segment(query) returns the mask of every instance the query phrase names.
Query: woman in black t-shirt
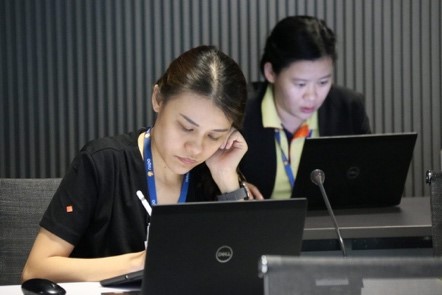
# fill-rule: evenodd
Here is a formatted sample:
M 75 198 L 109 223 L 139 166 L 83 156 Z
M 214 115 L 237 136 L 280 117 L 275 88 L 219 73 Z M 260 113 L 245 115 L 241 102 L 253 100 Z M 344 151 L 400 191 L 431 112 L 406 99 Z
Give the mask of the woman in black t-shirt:
M 72 163 L 41 222 L 41 227 L 23 272 L 23 281 L 36 277 L 49 279 L 57 282 L 78 281 L 97 281 L 143 268 L 145 259 L 146 224 L 149 219 L 147 209 L 153 205 L 213 199 L 233 200 L 248 198 L 247 189 L 240 187 L 238 165 L 247 150 L 247 145 L 240 131 L 246 99 L 246 81 L 238 65 L 230 58 L 212 46 L 200 46 L 186 52 L 173 61 L 154 87 L 152 95 L 152 106 L 157 116 L 154 126 L 128 134 L 94 140 L 83 148 Z

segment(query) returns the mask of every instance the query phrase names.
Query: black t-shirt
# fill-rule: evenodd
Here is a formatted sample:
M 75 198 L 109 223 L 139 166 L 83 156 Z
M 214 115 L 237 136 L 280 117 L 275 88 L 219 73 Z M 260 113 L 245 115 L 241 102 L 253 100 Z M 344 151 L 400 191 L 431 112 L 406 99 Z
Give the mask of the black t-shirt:
M 141 128 L 137 132 L 94 140 L 85 145 L 73 161 L 61 183 L 39 225 L 75 246 L 71 257 L 93 258 L 110 256 L 145 250 L 144 242 L 146 235 L 147 214 L 136 194 L 139 189 L 148 198 L 144 163 L 137 144 L 138 135 L 146 130 Z M 187 202 L 213 200 L 217 191 L 213 186 L 213 180 L 207 185 L 201 186 L 202 177 L 207 178 L 211 173 L 203 167 L 198 167 L 191 171 Z M 210 197 L 202 191 L 201 187 L 210 187 Z

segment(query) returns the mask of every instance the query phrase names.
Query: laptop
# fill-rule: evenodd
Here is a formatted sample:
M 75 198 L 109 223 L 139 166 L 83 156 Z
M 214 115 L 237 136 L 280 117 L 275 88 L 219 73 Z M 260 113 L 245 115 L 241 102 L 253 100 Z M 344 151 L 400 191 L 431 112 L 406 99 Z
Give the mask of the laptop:
M 142 278 L 141 294 L 196 294 L 263 294 L 263 282 L 258 276 L 258 260 L 263 255 L 300 255 L 303 232 L 307 208 L 307 199 L 301 199 L 225 202 L 206 202 L 169 205 L 157 205 L 152 208 L 152 213 L 145 270 L 101 281 L 101 285 L 110 287 L 125 286 Z
M 319 187 L 311 181 L 311 172 L 317 168 L 325 173 L 324 188 L 333 209 L 395 206 L 400 204 L 417 136 L 415 132 L 409 133 L 399 133 L 341 136 L 310 138 L 306 139 L 303 148 L 294 187 L 292 191 L 292 198 L 304 197 L 308 199 L 308 210 L 325 209 L 325 204 Z
M 263 277 L 265 295 L 307 294 L 311 295 L 348 294 L 376 294 L 427 295 L 442 294 L 442 258 L 438 257 L 351 257 L 344 258 L 338 257 L 308 257 L 270 256 L 265 255 L 261 257 L 259 264 L 260 277 Z

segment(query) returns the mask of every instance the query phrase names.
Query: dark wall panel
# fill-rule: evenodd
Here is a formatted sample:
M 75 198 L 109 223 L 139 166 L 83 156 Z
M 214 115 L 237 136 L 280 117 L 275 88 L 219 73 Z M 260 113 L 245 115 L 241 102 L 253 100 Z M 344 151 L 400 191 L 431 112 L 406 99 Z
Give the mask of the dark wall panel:
M 261 80 L 258 64 L 266 36 L 276 22 L 287 15 L 308 14 L 323 18 L 337 32 L 339 57 L 336 67 L 336 82 L 364 93 L 368 112 L 374 131 L 378 133 L 416 131 L 419 135 L 405 190 L 406 195 L 429 194 L 423 178 L 425 169 L 441 169 L 441 109 L 442 5 L 440 0 L 315 0 L 210 0 L 103 0 L 99 1 L 37 0 L 0 0 L 0 177 L 60 177 L 80 147 L 89 140 L 101 136 L 125 132 L 151 124 L 153 117 L 150 106 L 150 93 L 153 84 L 171 60 L 189 48 L 203 43 L 216 45 L 236 59 L 249 80 Z

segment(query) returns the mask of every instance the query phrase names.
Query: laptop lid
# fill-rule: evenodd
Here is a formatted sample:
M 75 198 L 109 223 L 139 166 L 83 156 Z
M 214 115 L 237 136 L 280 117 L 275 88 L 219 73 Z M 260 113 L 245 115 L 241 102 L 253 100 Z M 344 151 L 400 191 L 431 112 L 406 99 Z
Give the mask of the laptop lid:
M 325 173 L 324 187 L 333 209 L 345 208 L 395 206 L 400 203 L 417 136 L 417 132 L 411 133 L 379 134 L 310 138 L 305 140 L 294 188 L 292 194 L 292 198 L 303 197 L 308 198 L 308 209 L 326 209 L 319 187 L 311 181 L 310 175 L 313 170 L 320 169 Z
M 289 255 L 299 255 L 301 247 L 307 204 L 306 199 L 292 199 L 288 200 L 273 200 L 238 202 L 217 202 L 189 203 L 170 205 L 158 205 L 153 207 L 149 237 L 148 250 L 142 286 L 142 294 L 160 294 L 164 295 L 181 293 L 188 294 L 263 294 L 263 282 L 258 276 L 257 264 L 262 254 Z
M 325 295 L 334 294 L 416 294 L 425 295 L 442 294 L 442 258 L 424 257 L 351 257 L 344 258 L 338 257 L 305 257 L 273 256 L 262 256 L 259 263 L 260 276 L 263 277 L 264 295 L 307 294 Z

